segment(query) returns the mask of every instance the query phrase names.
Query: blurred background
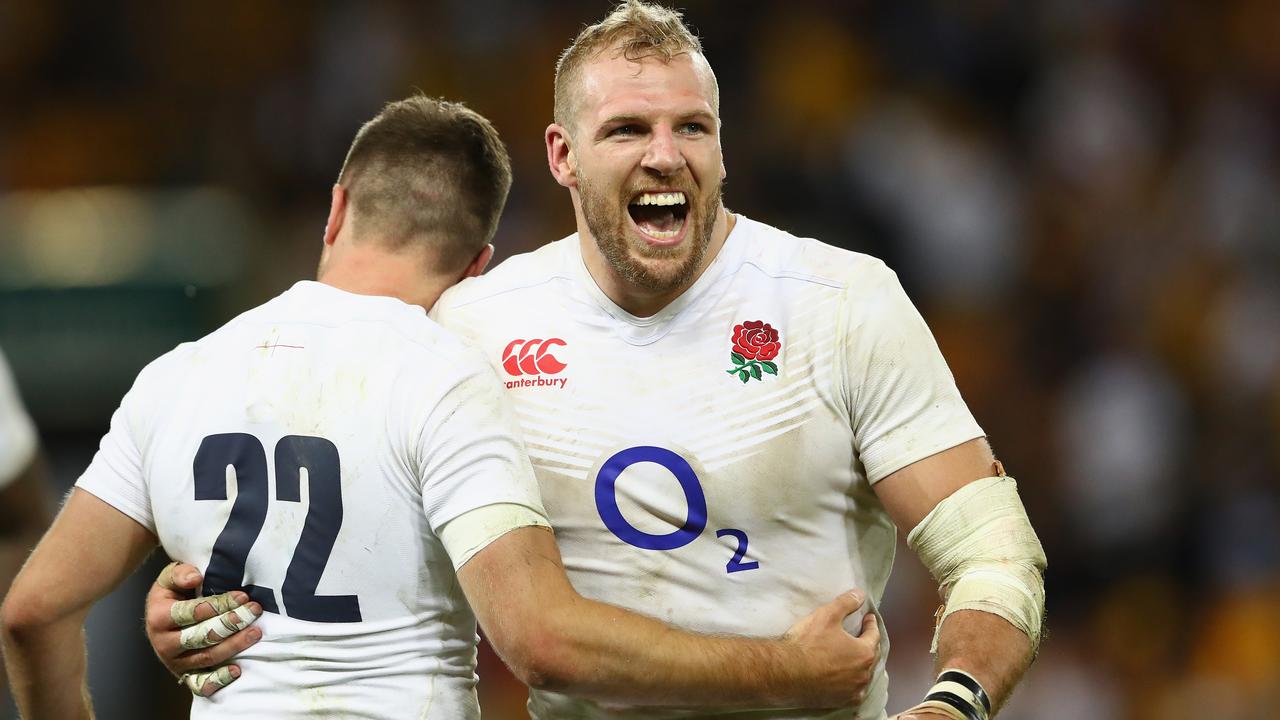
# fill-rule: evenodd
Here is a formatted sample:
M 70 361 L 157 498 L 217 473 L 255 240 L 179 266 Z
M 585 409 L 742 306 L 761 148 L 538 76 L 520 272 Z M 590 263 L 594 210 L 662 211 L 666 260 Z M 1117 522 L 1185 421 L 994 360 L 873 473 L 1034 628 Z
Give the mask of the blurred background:
M 881 257 L 896 269 L 932 327 L 974 412 L 1019 486 L 1049 556 L 1050 635 L 1035 666 L 1002 718 L 1019 719 L 1273 718 L 1280 696 L 1280 7 L 1274 0 L 944 0 L 735 2 L 681 1 L 722 84 L 728 207 L 796 233 Z M 514 158 L 516 180 L 497 241 L 500 259 L 573 232 L 571 204 L 546 169 L 541 135 L 551 116 L 552 63 L 581 26 L 606 14 L 602 1 L 450 0 L 439 2 L 90 2 L 7 0 L 0 4 L 0 340 L 43 441 L 50 503 L 63 495 L 90 459 L 120 397 L 144 363 L 180 342 L 196 338 L 314 272 L 332 183 L 355 130 L 385 103 L 415 91 L 463 100 L 496 122 Z M 91 676 L 100 718 L 184 717 L 185 696 L 150 655 L 141 630 L 142 598 L 159 558 L 93 612 L 90 625 Z M 883 608 L 892 641 L 890 712 L 906 708 L 932 683 L 928 644 L 937 589 L 904 547 Z M 487 719 L 523 719 L 523 688 L 485 651 L 480 684 Z

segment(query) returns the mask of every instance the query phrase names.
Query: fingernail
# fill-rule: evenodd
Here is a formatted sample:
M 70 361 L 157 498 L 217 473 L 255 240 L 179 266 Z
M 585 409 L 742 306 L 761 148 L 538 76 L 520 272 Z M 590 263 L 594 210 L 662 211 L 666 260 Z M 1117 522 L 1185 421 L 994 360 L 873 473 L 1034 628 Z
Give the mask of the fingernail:
M 261 616 L 263 612 L 263 609 L 261 605 L 255 602 L 253 602 L 247 606 L 249 610 L 253 615 L 257 616 Z
M 861 602 L 862 597 L 859 591 L 855 590 L 849 592 L 849 596 L 856 601 Z
M 262 632 L 258 627 L 252 627 L 245 631 L 245 632 L 249 639 L 253 641 L 259 640 L 262 636 Z
M 236 591 L 232 593 L 231 597 L 235 601 L 237 605 L 243 605 L 247 604 L 250 600 L 249 596 L 243 592 Z
M 197 580 L 198 576 L 197 574 L 190 572 L 185 572 L 180 575 L 179 580 L 182 583 L 186 584 L 193 583 Z
M 228 668 L 230 675 L 234 678 L 240 678 L 241 672 L 238 666 L 233 665 Z

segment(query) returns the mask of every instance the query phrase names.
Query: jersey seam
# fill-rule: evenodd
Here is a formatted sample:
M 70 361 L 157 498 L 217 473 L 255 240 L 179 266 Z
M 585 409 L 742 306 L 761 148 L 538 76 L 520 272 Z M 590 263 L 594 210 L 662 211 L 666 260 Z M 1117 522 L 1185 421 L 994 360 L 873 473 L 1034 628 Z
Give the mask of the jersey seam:
M 447 306 L 444 310 L 445 314 L 452 310 L 459 309 L 480 302 L 486 301 L 508 293 L 536 288 L 556 280 L 571 280 L 571 278 L 564 274 L 558 273 L 549 276 L 539 281 L 522 285 L 500 289 L 480 297 L 460 302 Z

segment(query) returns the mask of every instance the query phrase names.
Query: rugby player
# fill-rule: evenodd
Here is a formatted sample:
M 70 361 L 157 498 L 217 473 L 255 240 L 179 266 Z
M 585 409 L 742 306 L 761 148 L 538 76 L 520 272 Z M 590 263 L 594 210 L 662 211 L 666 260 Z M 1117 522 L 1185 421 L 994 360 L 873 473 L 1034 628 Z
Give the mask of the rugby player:
M 768 639 L 692 634 L 577 594 L 569 585 L 506 394 L 485 359 L 425 316 L 445 288 L 484 269 L 511 179 L 507 154 L 489 122 L 463 106 L 420 97 L 392 104 L 359 131 L 334 188 L 317 281 L 304 281 L 196 342 L 182 345 L 146 366 L 120 405 L 97 455 L 15 582 L 0 612 L 10 675 L 21 713 L 29 720 L 91 717 L 85 682 L 83 621 L 92 604 L 127 576 L 154 547 L 203 566 L 203 599 L 168 608 L 183 648 L 196 651 L 246 625 L 262 637 L 229 666 L 185 678 L 192 690 L 207 692 L 244 673 L 229 691 L 193 699 L 192 718 L 476 718 L 476 623 L 521 679 L 535 687 L 613 702 L 712 705 L 833 706 L 861 698 L 878 658 L 878 631 L 870 615 L 853 638 L 840 623 L 860 606 L 861 596 L 841 591 L 795 626 Z

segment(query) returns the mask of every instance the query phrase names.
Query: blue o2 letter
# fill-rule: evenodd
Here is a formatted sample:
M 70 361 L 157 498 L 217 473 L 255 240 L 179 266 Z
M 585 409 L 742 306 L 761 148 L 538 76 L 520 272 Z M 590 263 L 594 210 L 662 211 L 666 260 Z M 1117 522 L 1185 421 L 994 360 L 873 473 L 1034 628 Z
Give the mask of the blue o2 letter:
M 705 495 L 696 474 L 688 462 L 673 451 L 653 446 L 637 446 L 620 451 L 606 460 L 596 478 L 595 495 L 597 509 L 606 527 L 618 537 L 629 544 L 644 549 L 665 551 L 683 547 L 697 538 L 707 525 L 707 507 Z M 644 532 L 631 525 L 621 513 L 616 496 L 616 482 L 621 473 L 630 466 L 640 462 L 651 462 L 662 466 L 672 473 L 678 481 L 686 497 L 688 508 L 687 519 L 682 527 L 668 534 L 656 535 Z

